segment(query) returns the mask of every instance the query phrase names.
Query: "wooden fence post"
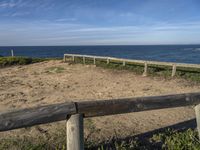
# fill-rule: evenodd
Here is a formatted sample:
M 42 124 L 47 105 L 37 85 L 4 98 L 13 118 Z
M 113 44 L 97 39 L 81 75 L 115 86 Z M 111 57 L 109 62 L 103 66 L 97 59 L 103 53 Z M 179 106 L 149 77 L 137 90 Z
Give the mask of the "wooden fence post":
M 196 117 L 197 127 L 199 138 L 200 140 L 200 104 L 196 106 L 195 107 L 195 113 Z
M 174 77 L 176 73 L 176 64 L 173 64 L 172 71 L 172 75 L 170 76 Z
M 83 123 L 83 115 L 81 114 L 73 114 L 75 115 L 71 115 L 67 121 L 66 126 L 66 133 L 67 139 L 66 137 L 67 150 L 84 150 L 84 140 Z
M 127 65 L 126 64 L 125 60 L 124 62 L 123 60 L 123 66 Z
M 83 55 L 83 64 L 85 64 L 85 57 Z
M 107 64 L 109 64 L 109 58 L 107 58 Z
M 66 56 L 64 55 L 63 61 L 66 62 Z
M 72 60 L 74 63 L 75 59 L 74 54 L 72 57 Z
M 11 50 L 11 56 L 14 57 L 14 52 L 15 51 Z
M 95 65 L 96 65 L 96 61 L 95 57 L 93 58 L 94 64 Z
M 147 72 L 148 66 L 146 61 L 144 64 L 144 69 L 143 76 L 147 76 Z

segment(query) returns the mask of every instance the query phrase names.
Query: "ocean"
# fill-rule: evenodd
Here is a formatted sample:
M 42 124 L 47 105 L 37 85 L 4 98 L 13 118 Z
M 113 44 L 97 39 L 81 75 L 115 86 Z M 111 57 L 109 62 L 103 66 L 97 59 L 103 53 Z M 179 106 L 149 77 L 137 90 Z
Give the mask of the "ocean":
M 63 54 L 67 53 L 80 54 L 84 54 L 102 56 L 108 56 L 120 58 L 136 59 L 143 60 L 150 60 L 159 61 L 170 62 L 189 63 L 200 64 L 200 45 L 130 45 L 124 46 L 126 45 L 122 45 L 120 46 L 11 46 L 1 47 L 0 45 L 0 55 L 5 56 L 9 56 L 11 55 L 11 51 L 9 50 L 13 49 L 14 51 L 14 55 L 17 56 L 38 57 L 42 58 L 63 57 Z

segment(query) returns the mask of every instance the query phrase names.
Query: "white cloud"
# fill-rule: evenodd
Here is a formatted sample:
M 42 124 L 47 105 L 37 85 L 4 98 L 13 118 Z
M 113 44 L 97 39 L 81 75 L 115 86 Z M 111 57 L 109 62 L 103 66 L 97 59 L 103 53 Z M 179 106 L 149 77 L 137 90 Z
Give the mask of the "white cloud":
M 0 33 L 1 31 L 0 39 L 6 37 L 2 35 L 5 33 L 10 36 L 6 36 L 8 41 L 13 42 L 8 38 L 20 37 L 20 42 L 21 41 L 24 41 L 24 43 L 33 43 L 30 45 L 57 45 L 61 44 L 66 45 L 77 45 L 84 44 L 88 45 L 93 44 L 163 44 L 190 43 L 197 43 L 200 38 L 200 22 L 181 23 L 177 23 L 171 24 L 164 22 L 156 23 L 150 26 L 146 25 L 130 26 L 110 26 L 105 27 L 88 25 L 84 24 L 76 24 L 64 22 L 51 22 L 47 20 L 41 20 L 43 21 L 38 21 L 27 23 L 22 22 L 20 25 L 20 23 L 14 24 L 0 25 Z M 2 44 L 1 40 L 0 45 L 16 45 L 18 44 Z M 15 42 L 19 41 L 19 39 L 12 40 Z M 23 45 L 23 42 L 18 45 Z
M 4 2 L 0 2 L 0 8 L 11 8 L 16 6 L 16 3 L 15 3 L 11 1 L 7 2 L 3 1 Z

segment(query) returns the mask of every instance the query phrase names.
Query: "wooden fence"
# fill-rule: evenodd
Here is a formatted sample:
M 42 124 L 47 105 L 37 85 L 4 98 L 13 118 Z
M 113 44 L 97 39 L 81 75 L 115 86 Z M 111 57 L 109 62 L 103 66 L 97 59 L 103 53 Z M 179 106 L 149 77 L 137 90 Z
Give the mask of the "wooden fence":
M 83 120 L 84 118 L 102 116 L 109 115 L 122 114 L 127 113 L 144 111 L 158 109 L 171 108 L 176 107 L 180 107 L 192 105 L 197 105 L 195 108 L 197 123 L 198 127 L 198 131 L 200 131 L 200 104 L 200 93 L 188 93 L 186 94 L 181 94 L 158 96 L 144 97 L 140 97 L 121 99 L 90 101 L 67 102 L 63 103 L 30 108 L 9 112 L 0 113 L 0 131 L 6 131 L 14 129 L 22 128 L 42 124 L 54 122 L 64 120 L 66 120 L 66 132 L 67 136 L 66 143 L 68 150 L 80 150 L 84 149 L 84 143 Z
M 74 60 L 75 62 L 75 57 L 78 57 L 83 59 L 83 63 L 85 64 L 87 58 L 93 59 L 94 66 L 96 64 L 96 60 L 98 59 L 105 60 L 109 65 L 110 61 L 116 61 L 121 62 L 124 67 L 126 64 L 127 63 L 135 63 L 144 65 L 144 69 L 143 76 L 147 76 L 148 69 L 148 65 L 169 66 L 173 69 L 170 70 L 172 70 L 171 75 L 172 77 L 175 76 L 176 72 L 176 68 L 179 67 L 192 68 L 196 68 L 200 69 L 200 65 L 199 64 L 195 64 L 179 63 L 166 62 L 152 61 L 137 60 L 129 59 L 125 59 L 110 57 L 96 56 L 90 55 L 86 55 L 70 54 L 64 54 L 64 60 L 65 62 L 67 57 L 71 57 L 73 62 Z

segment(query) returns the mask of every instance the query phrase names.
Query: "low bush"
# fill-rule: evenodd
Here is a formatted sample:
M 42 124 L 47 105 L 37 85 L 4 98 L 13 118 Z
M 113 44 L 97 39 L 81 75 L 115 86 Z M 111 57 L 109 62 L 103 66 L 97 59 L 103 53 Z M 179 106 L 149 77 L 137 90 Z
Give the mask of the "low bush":
M 0 57 L 0 67 L 5 67 L 15 65 L 27 65 L 33 63 L 42 62 L 40 61 L 50 60 L 48 59 L 37 58 L 23 57 Z

